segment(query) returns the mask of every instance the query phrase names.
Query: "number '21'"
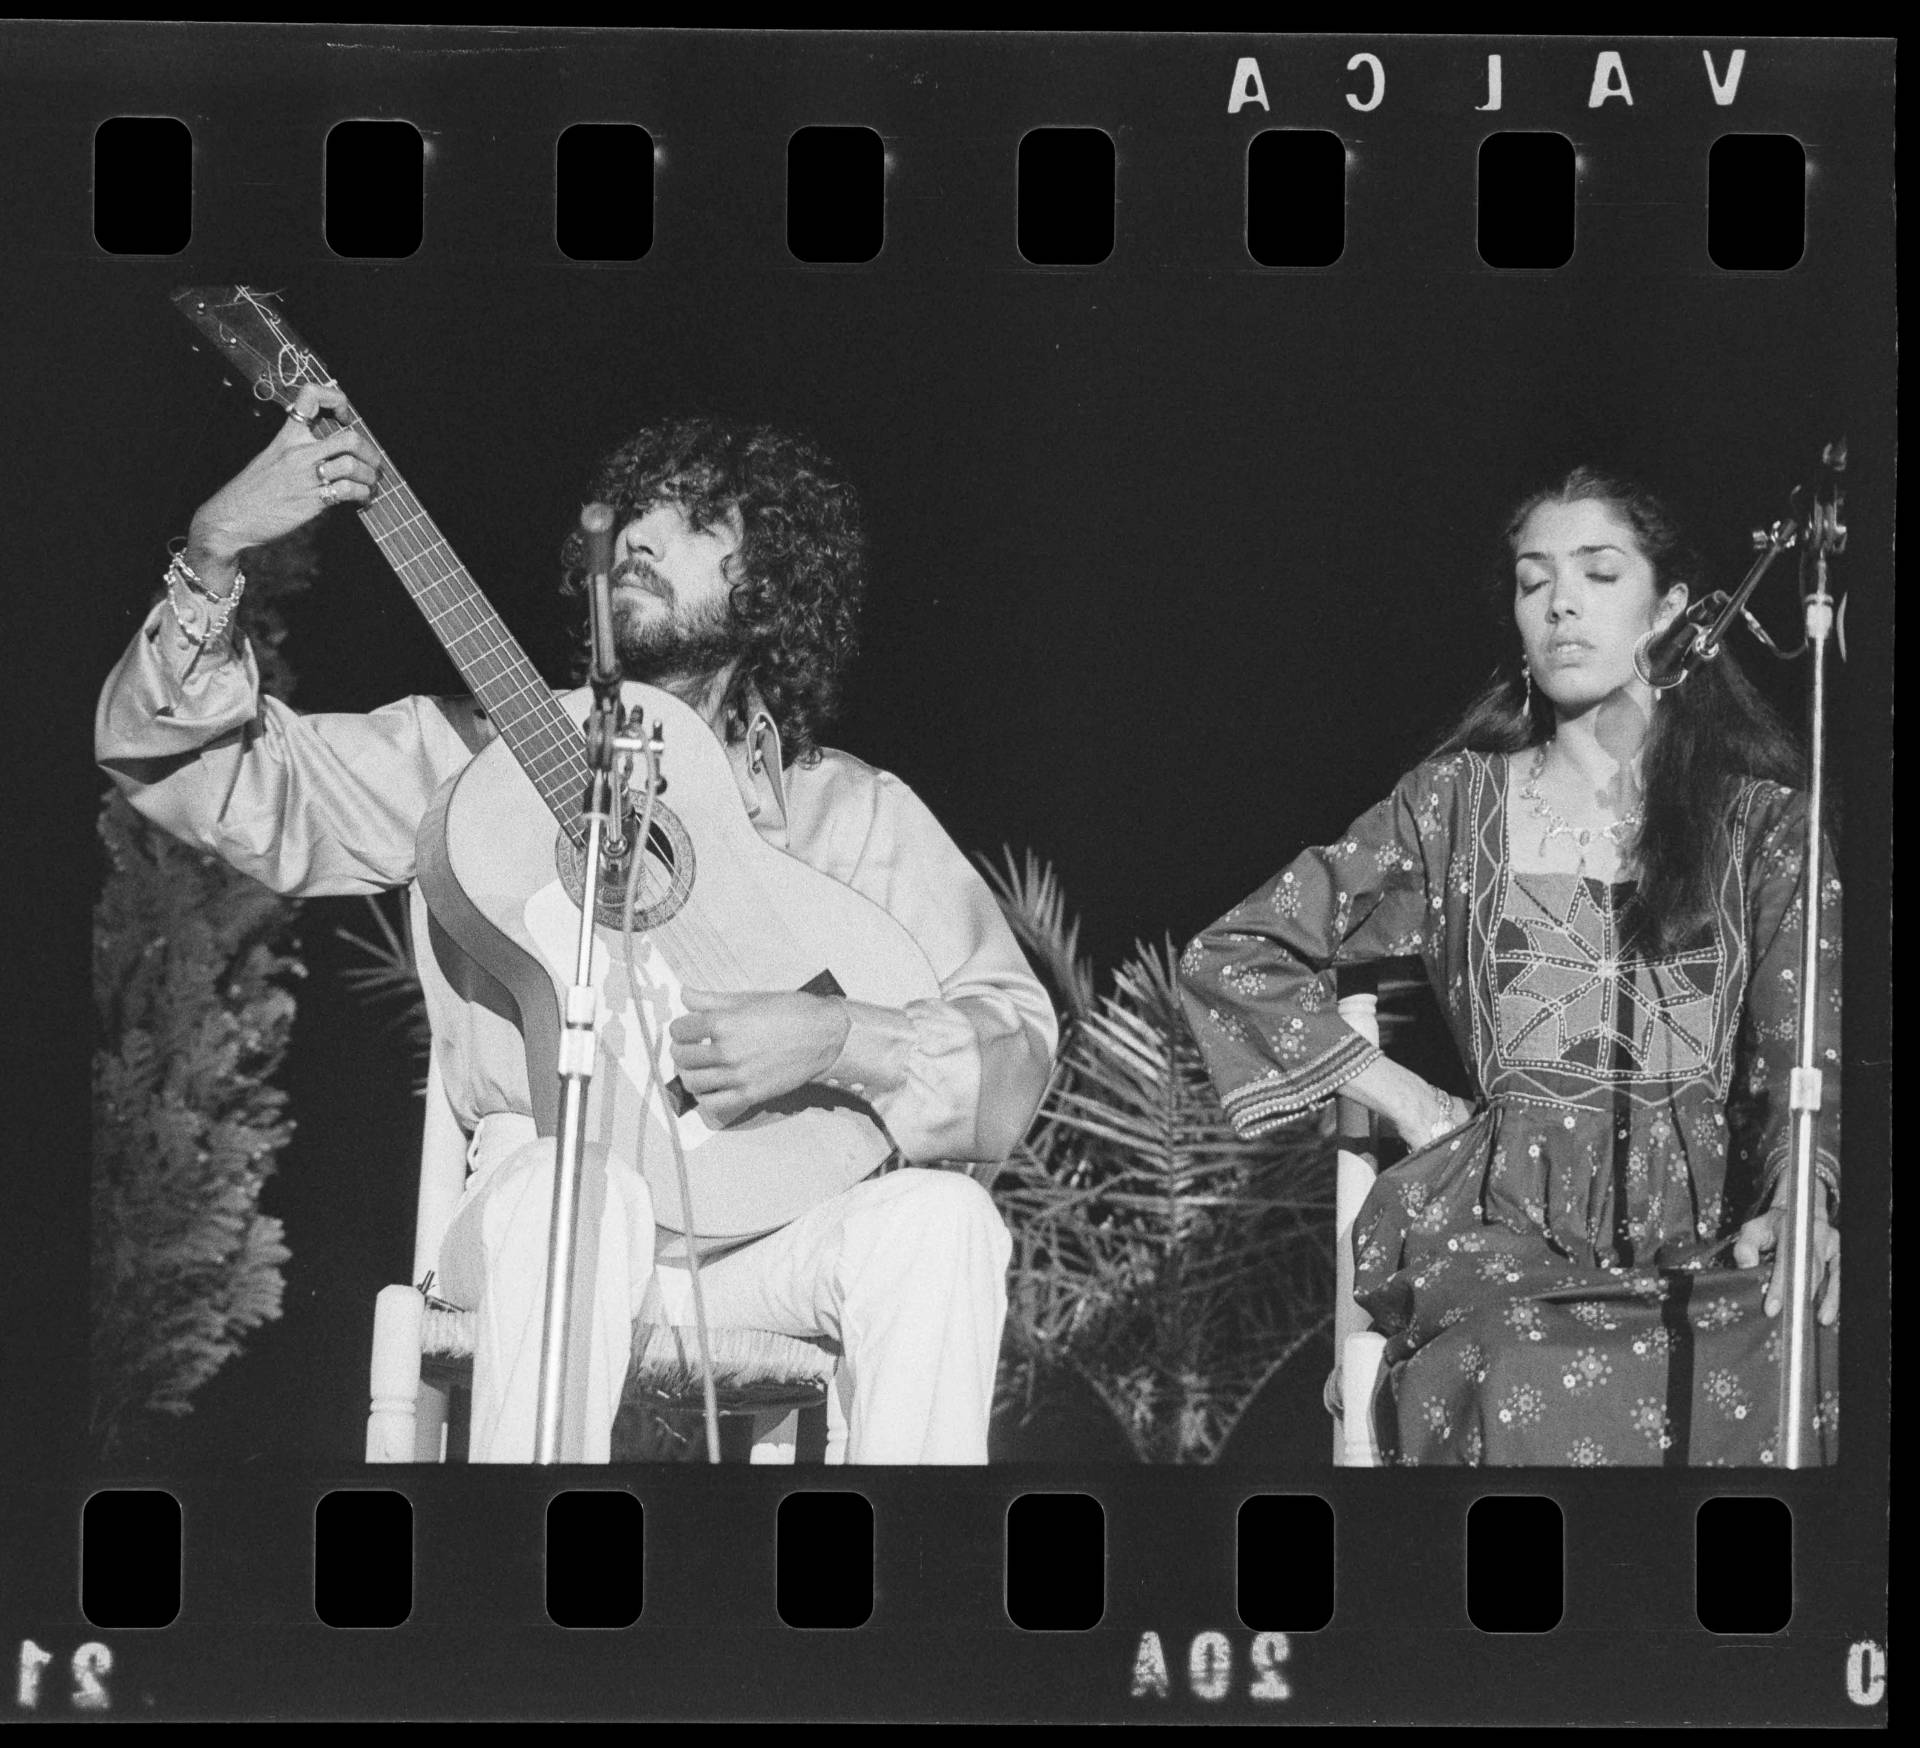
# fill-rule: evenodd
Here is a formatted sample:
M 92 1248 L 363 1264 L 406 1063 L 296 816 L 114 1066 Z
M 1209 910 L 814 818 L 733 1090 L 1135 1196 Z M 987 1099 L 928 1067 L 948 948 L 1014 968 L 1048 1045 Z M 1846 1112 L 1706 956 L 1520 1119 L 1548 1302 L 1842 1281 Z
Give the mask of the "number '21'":
M 104 1680 L 113 1668 L 113 1654 L 107 1646 L 98 1642 L 87 1642 L 73 1652 L 70 1665 L 73 1684 L 70 1698 L 73 1709 L 80 1711 L 104 1711 L 110 1709 L 111 1700 Z M 42 1673 L 54 1661 L 54 1654 L 28 1639 L 22 1641 L 19 1656 L 16 1701 L 20 1709 L 35 1710 L 39 1704 Z

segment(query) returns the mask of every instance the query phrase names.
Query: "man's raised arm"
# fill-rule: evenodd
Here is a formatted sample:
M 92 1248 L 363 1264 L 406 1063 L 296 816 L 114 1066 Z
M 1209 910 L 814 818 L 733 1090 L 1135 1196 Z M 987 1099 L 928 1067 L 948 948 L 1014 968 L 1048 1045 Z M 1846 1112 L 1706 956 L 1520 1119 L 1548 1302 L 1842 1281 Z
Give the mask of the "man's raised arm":
M 357 432 L 341 430 L 319 439 L 309 428 L 316 414 L 345 405 L 336 389 L 307 387 L 284 427 L 254 460 L 195 513 L 186 548 L 167 572 L 167 595 L 151 610 L 104 686 L 95 717 L 96 757 L 139 812 L 166 831 L 214 853 L 277 891 L 311 895 L 367 893 L 404 883 L 413 876 L 415 830 L 436 788 L 469 757 L 466 742 L 434 701 L 413 697 L 367 715 L 302 716 L 260 691 L 257 663 L 232 626 L 243 552 L 293 532 L 333 503 L 365 503 L 377 486 L 371 450 Z

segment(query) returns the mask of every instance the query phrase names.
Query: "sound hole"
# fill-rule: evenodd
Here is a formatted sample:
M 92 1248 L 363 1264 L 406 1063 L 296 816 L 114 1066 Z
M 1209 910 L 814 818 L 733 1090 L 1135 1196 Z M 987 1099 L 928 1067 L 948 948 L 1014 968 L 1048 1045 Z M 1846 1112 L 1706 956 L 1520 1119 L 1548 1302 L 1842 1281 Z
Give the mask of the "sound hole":
M 676 814 L 663 802 L 657 804 L 645 852 L 639 858 L 639 888 L 633 927 L 641 932 L 666 922 L 682 908 L 695 882 L 695 855 L 690 836 Z M 582 847 L 563 831 L 556 842 L 556 864 L 566 891 L 577 907 L 583 892 Z M 606 884 L 604 876 L 597 895 L 596 920 L 605 927 L 621 928 L 626 895 L 624 883 Z

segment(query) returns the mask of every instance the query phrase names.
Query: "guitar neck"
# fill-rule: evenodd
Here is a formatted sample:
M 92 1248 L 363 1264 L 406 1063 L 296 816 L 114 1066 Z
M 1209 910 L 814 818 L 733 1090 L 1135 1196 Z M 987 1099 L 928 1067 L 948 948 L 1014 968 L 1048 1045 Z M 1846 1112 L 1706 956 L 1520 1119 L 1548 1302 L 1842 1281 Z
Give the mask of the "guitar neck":
M 579 729 L 560 706 L 519 643 L 499 617 L 371 431 L 356 417 L 352 423 L 380 454 L 382 484 L 376 497 L 359 511 L 365 526 L 560 825 L 578 836 L 581 798 L 588 774 Z M 316 432 L 339 427 L 336 420 L 315 420 Z

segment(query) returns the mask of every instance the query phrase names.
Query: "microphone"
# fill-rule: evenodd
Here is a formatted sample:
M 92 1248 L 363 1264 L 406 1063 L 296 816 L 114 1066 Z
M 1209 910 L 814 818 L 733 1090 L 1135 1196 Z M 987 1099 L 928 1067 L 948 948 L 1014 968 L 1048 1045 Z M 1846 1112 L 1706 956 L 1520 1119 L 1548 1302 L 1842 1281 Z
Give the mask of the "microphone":
M 605 695 L 606 689 L 617 686 L 620 678 L 614 643 L 610 575 L 613 567 L 612 540 L 614 513 L 607 505 L 595 502 L 584 507 L 580 517 L 580 529 L 586 546 L 590 621 L 591 662 L 590 677 L 598 695 Z
M 585 811 L 594 811 L 602 779 L 620 770 L 614 744 L 624 725 L 620 670 L 614 642 L 611 583 L 614 513 L 606 504 L 596 502 L 583 507 L 579 524 L 585 545 L 589 603 L 590 666 L 589 678 L 595 698 L 586 723 L 586 742 L 591 772 Z M 607 797 L 607 827 L 601 854 L 601 878 L 611 887 L 625 879 L 630 811 L 625 805 L 624 788 L 617 776 L 604 792 Z
M 1701 665 L 1719 655 L 1720 638 L 1708 635 L 1722 615 L 1730 599 L 1724 591 L 1715 591 L 1693 604 L 1661 632 L 1643 639 L 1634 647 L 1633 664 L 1637 677 L 1658 692 L 1676 687 Z

